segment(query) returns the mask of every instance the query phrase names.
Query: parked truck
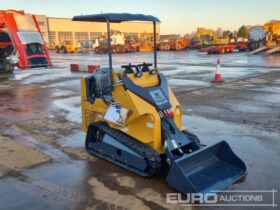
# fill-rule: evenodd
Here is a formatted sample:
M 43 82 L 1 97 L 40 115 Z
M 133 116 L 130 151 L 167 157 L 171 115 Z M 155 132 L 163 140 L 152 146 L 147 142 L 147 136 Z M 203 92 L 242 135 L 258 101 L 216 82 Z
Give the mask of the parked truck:
M 0 31 L 2 35 L 0 37 L 1 57 L 2 68 L 3 70 L 3 66 L 9 66 L 13 65 L 10 58 L 12 52 L 17 56 L 16 66 L 17 65 L 19 69 L 25 69 L 35 67 L 47 67 L 51 65 L 51 60 L 47 48 L 45 44 L 37 21 L 35 15 L 27 14 L 23 11 L 7 10 L 0 10 Z M 11 70 L 11 67 L 7 68 Z

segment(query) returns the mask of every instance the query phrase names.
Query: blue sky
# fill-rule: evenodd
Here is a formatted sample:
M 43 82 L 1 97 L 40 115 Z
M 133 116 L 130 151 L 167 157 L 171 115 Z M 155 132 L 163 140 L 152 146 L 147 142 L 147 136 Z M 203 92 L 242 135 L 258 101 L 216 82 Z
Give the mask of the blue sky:
M 159 17 L 162 22 L 161 29 L 161 34 L 176 33 L 183 33 L 195 31 L 197 27 L 203 27 L 216 29 L 218 27 L 225 29 L 233 30 L 237 29 L 242 25 L 252 25 L 263 24 L 272 19 L 280 19 L 280 0 L 0 0 L 0 9 L 20 9 L 30 13 L 43 14 L 54 17 L 70 17 L 81 14 L 90 14 L 104 12 L 124 12 L 150 14 Z

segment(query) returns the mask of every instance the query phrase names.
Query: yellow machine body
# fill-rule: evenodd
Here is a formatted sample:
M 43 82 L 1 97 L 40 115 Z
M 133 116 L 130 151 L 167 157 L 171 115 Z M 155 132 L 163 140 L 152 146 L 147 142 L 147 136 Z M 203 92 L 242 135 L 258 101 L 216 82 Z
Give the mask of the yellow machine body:
M 167 183 L 173 188 L 182 193 L 206 193 L 214 190 L 219 191 L 234 183 L 246 174 L 246 166 L 241 159 L 236 156 L 226 142 L 222 141 L 209 146 L 201 145 L 198 137 L 187 130 L 182 130 L 182 109 L 172 90 L 167 85 L 167 79 L 157 70 L 157 40 L 156 23 L 161 22 L 156 17 L 136 14 L 122 13 L 105 13 L 92 15 L 77 16 L 72 19 L 78 21 L 94 21 L 107 23 L 108 42 L 109 68 L 97 69 L 93 75 L 81 78 L 81 96 L 82 124 L 83 130 L 87 133 L 85 141 L 85 148 L 91 154 L 106 160 L 143 177 L 150 177 L 163 172 L 164 165 L 169 169 L 166 178 Z M 123 72 L 112 72 L 112 50 L 110 38 L 110 22 L 137 21 L 153 21 L 154 33 L 154 65 L 150 63 L 122 65 Z
M 86 94 L 86 77 L 81 77 L 81 94 L 82 124 L 83 130 L 87 132 L 89 124 L 101 121 L 106 121 L 111 127 L 121 131 L 148 145 L 160 154 L 164 154 L 164 147 L 161 136 L 161 122 L 159 114 L 155 107 L 129 90 L 125 90 L 122 84 L 118 84 L 119 76 L 122 73 L 113 73 L 113 79 L 116 84 L 112 92 L 112 95 L 115 101 L 125 108 L 129 110 L 131 114 L 128 117 L 124 126 L 120 126 L 113 123 L 109 122 L 104 119 L 105 114 L 109 106 L 105 104 L 102 99 L 97 99 L 92 103 L 88 101 Z M 158 75 L 152 75 L 147 72 L 144 72 L 142 77 L 138 78 L 132 74 L 127 76 L 136 84 L 143 87 L 149 87 L 158 85 L 159 82 Z M 181 130 L 182 128 L 182 110 L 178 101 L 174 95 L 172 90 L 169 87 L 169 98 L 174 115 L 173 117 L 177 127 Z

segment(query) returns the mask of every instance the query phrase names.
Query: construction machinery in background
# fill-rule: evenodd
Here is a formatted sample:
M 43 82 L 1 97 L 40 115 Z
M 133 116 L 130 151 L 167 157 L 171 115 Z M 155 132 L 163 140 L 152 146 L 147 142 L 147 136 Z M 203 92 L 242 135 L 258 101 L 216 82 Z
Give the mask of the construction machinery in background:
M 269 55 L 280 52 L 280 21 L 273 20 L 268 22 L 263 25 L 263 29 L 266 31 L 265 40 L 265 45 L 259 48 L 256 48 L 253 52 L 252 50 L 251 54 L 255 54 L 262 53 L 265 55 Z
M 228 44 L 230 40 L 226 37 L 224 38 L 218 37 L 215 31 L 211 29 L 199 28 L 198 27 L 195 35 L 195 39 L 194 37 L 191 42 L 191 46 L 194 48 L 202 48 L 211 46 L 216 45 L 224 45 Z
M 81 91 L 82 125 L 83 129 L 87 134 L 85 144 L 86 150 L 91 154 L 97 156 L 144 177 L 150 177 L 160 173 L 164 173 L 163 167 L 168 169 L 166 180 L 171 187 L 182 193 L 200 192 L 204 193 L 222 190 L 246 175 L 246 167 L 242 160 L 234 154 L 229 145 L 224 140 L 209 146 L 202 145 L 197 136 L 182 128 L 182 119 L 183 111 L 172 90 L 168 87 L 167 80 L 163 74 L 159 72 L 157 65 L 156 23 L 160 22 L 158 18 L 148 15 L 133 14 L 104 13 L 102 14 L 78 16 L 74 17 L 73 21 L 94 21 L 107 23 L 108 33 L 107 37 L 108 41 L 109 68 L 96 69 L 93 75 L 81 78 Z M 154 35 L 154 64 L 150 63 L 132 64 L 128 60 L 129 64 L 121 66 L 124 71 L 113 71 L 110 27 L 112 22 L 117 24 L 123 21 L 148 21 L 153 23 Z
M 201 28 L 197 28 L 197 30 L 195 34 L 195 36 L 192 40 L 191 45 L 192 43 L 192 47 L 196 48 L 200 48 L 205 47 L 210 45 L 214 42 L 214 38 L 216 35 L 215 31 L 210 29 Z
M 51 62 L 49 54 L 47 48 L 45 44 L 37 21 L 35 15 L 27 14 L 23 11 L 7 10 L 0 10 L 0 33 L 1 31 L 0 43 L 1 53 L 3 57 L 2 66 L 4 61 L 5 66 L 17 65 L 21 69 L 25 69 L 35 67 L 46 67 L 51 66 Z M 10 55 L 13 48 L 13 54 L 18 57 L 15 63 L 8 63 L 12 60 L 7 59 Z M 8 69 L 12 69 L 10 66 Z
M 58 53 L 62 52 L 65 53 L 74 53 L 76 52 L 76 48 L 74 44 L 71 42 L 73 41 L 65 40 L 63 42 L 55 46 L 55 52 Z
M 111 40 L 110 42 L 112 53 L 128 53 L 137 52 L 139 49 L 137 45 L 134 44 L 136 43 L 130 41 L 126 42 L 126 40 L 124 34 L 118 31 L 112 31 Z M 108 53 L 108 40 L 106 36 L 103 36 L 99 38 L 99 45 L 94 49 L 95 53 L 100 54 L 104 54 Z
M 149 33 L 142 33 L 140 34 L 139 45 L 139 52 L 149 52 L 153 51 L 154 47 L 153 42 L 153 34 Z M 157 44 L 159 44 L 158 40 L 157 39 Z
M 266 42 L 266 33 L 265 29 L 261 26 L 254 26 L 249 29 L 248 43 L 248 49 L 251 50 L 255 50 L 261 47 L 265 46 Z
M 248 37 L 239 37 L 235 40 L 228 44 L 222 45 L 224 44 L 218 44 L 204 48 L 200 49 L 200 51 L 205 52 L 209 54 L 214 54 L 231 53 L 235 51 L 243 51 L 248 50 L 252 51 L 251 54 L 263 53 L 264 55 L 268 55 L 280 52 L 280 21 L 270 21 L 262 26 L 254 26 L 249 29 L 249 33 Z M 214 32 L 212 30 L 211 34 Z
M 179 35 L 161 35 L 161 42 L 158 48 L 161 51 L 166 51 L 173 50 L 178 51 L 183 50 L 187 48 L 190 42 L 190 39 L 186 38 L 179 37 L 181 36 Z
M 66 53 L 86 53 L 93 50 L 97 47 L 99 46 L 99 40 L 97 39 L 93 40 L 77 40 L 76 44 L 69 40 L 65 40 L 61 43 L 56 45 L 48 45 L 48 49 L 53 50 L 55 50 L 56 53 L 61 53 L 59 52 Z
M 54 43 L 47 43 L 46 45 L 48 50 L 55 50 L 56 46 Z
M 248 49 L 248 47 L 247 43 L 240 42 L 242 43 L 237 43 L 224 45 L 220 45 L 214 46 L 207 48 L 207 51 L 205 51 L 209 54 L 217 54 L 232 53 L 236 51 L 244 51 Z
M 267 48 L 265 50 L 264 55 L 269 55 L 277 53 L 280 53 L 280 21 L 275 20 L 271 20 L 273 21 L 270 21 L 263 26 L 266 31 L 267 31 L 266 42 L 266 46 Z
M 244 43 L 246 42 L 231 38 L 230 36 L 226 37 L 219 37 L 215 31 L 211 29 L 199 28 L 198 28 L 195 35 L 195 38 L 192 39 L 190 45 L 195 48 L 198 48 L 200 52 L 205 52 L 209 54 L 218 54 L 231 53 L 235 51 L 243 51 L 247 49 L 247 43 Z
M 75 47 L 76 52 L 81 53 L 86 53 L 93 50 L 96 46 L 95 47 L 95 43 L 96 45 L 95 40 L 78 40 L 77 43 L 78 41 L 76 48 Z
M 280 45 L 280 21 L 274 20 L 273 20 L 266 23 L 265 23 L 263 27 L 267 32 L 266 40 L 267 44 L 267 46 L 275 46 Z

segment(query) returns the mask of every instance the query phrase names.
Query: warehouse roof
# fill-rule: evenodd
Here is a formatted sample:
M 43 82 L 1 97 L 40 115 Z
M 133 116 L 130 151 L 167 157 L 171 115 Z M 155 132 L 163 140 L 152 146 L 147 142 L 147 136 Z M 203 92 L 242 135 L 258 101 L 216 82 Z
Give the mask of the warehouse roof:
M 161 21 L 157 18 L 153 16 L 149 15 L 138 14 L 122 13 L 101 13 L 103 14 L 84 15 L 78 16 L 74 16 L 72 20 L 77 21 L 87 21 L 102 22 L 106 22 L 107 20 L 107 19 L 111 22 L 119 23 L 125 21 L 142 21 L 155 22 L 159 22 Z

